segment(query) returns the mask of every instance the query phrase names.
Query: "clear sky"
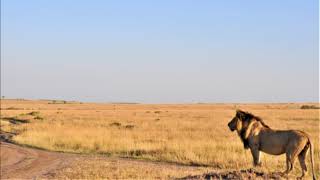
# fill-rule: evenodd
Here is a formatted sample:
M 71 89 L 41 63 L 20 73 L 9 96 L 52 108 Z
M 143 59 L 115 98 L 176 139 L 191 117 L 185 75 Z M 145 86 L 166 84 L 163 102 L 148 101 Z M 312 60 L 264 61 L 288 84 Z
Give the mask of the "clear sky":
M 135 1 L 107 0 L 1 0 L 1 95 L 11 98 L 56 99 L 104 102 L 178 103 L 209 102 L 317 102 L 319 98 L 319 63 L 318 58 L 319 44 L 318 0 L 266 0 L 262 1 L 188 0 Z

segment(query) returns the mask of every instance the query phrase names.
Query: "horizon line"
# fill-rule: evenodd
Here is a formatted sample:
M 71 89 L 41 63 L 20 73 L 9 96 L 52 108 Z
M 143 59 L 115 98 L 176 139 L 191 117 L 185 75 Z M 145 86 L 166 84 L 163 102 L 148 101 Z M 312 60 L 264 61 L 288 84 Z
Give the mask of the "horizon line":
M 144 102 L 140 102 L 120 101 L 104 101 L 106 102 L 98 101 L 84 101 L 74 100 L 56 99 L 42 98 L 38 99 L 28 98 L 4 98 L 1 96 L 0 100 L 4 100 L 31 101 L 59 101 L 67 103 L 87 103 L 106 104 L 130 104 L 135 105 L 133 104 L 139 105 L 139 104 L 143 105 L 143 104 L 147 105 L 160 104 L 166 104 L 170 105 L 179 104 L 200 104 L 198 105 L 205 104 L 254 104 L 300 104 L 305 103 L 316 104 L 320 104 L 320 101 L 317 102 L 313 101 L 283 101 L 275 102 L 267 101 L 261 102 L 255 101 L 257 102 L 252 101 L 244 102 L 198 102 L 166 102 L 160 103 L 154 102 L 150 103 Z

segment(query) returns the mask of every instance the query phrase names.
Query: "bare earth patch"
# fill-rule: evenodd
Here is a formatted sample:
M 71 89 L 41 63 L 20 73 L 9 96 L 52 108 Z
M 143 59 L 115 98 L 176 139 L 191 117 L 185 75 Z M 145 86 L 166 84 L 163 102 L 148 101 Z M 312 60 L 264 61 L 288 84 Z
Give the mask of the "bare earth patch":
M 29 148 L 22 147 L 9 143 L 1 142 L 1 179 L 7 179 L 11 178 L 18 179 L 31 179 L 38 178 L 53 170 L 64 167 L 69 163 L 73 156 L 66 154 L 50 152 Z

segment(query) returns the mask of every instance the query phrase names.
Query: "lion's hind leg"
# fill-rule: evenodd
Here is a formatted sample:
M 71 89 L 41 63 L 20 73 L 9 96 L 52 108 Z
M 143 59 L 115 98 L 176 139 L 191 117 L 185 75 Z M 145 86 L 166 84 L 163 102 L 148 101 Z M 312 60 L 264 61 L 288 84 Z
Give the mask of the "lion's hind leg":
M 285 173 L 288 174 L 293 170 L 295 161 L 299 154 L 299 159 L 300 163 L 301 163 L 303 152 L 304 151 L 306 146 L 306 143 L 307 142 L 299 140 L 301 141 L 294 141 L 288 145 L 286 155 L 287 167 L 287 171 L 286 169 Z M 300 156 L 301 153 L 301 158 Z M 304 158 L 305 160 L 305 157 Z M 304 160 L 303 161 L 304 163 Z
M 305 174 L 307 171 L 307 167 L 305 161 L 306 156 L 309 148 L 309 144 L 308 143 L 300 153 L 298 156 L 298 157 L 302 171 L 302 174 L 300 178 L 302 179 L 305 175 Z
M 285 172 L 283 173 L 288 174 L 293 170 L 295 161 L 298 155 L 298 153 L 299 155 L 302 149 L 298 148 L 293 149 L 289 148 L 289 149 L 286 153 L 286 167 L 287 167 Z

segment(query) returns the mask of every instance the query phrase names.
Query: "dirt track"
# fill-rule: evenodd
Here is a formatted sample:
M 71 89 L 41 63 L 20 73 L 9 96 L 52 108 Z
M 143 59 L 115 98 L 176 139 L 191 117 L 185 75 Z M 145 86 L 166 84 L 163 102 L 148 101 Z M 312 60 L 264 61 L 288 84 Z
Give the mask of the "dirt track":
M 199 167 L 195 166 L 179 165 L 180 164 L 161 162 L 156 162 L 123 158 L 110 157 L 106 157 L 98 155 L 84 155 L 63 153 L 53 152 L 15 145 L 9 141 L 5 143 L 2 138 L 0 144 L 0 148 L 1 152 L 0 156 L 1 160 L 1 179 L 39 179 L 37 178 L 52 179 L 61 178 L 61 175 L 59 171 L 65 168 L 74 168 L 79 162 L 81 163 L 87 161 L 95 162 L 96 161 L 111 162 L 110 165 L 115 164 L 129 166 L 127 167 L 133 166 L 147 169 L 151 166 L 153 170 L 157 170 L 167 168 L 178 170 L 193 171 Z M 62 176 L 63 179 L 69 176 Z M 192 180 L 196 177 L 191 177 Z
M 147 169 L 151 166 L 153 170 L 157 170 L 167 168 L 178 170 L 193 171 L 199 167 L 195 166 L 179 165 L 180 164 L 161 162 L 156 162 L 123 158 L 110 157 L 106 157 L 98 155 L 83 155 L 63 153 L 53 152 L 15 145 L 9 141 L 4 142 L 2 138 L 2 143 L 0 140 L 1 158 L 1 179 L 32 179 L 45 178 L 43 179 L 69 178 L 66 176 L 61 176 L 59 171 L 65 168 L 74 168 L 78 162 L 92 161 L 96 161 L 111 162 L 110 165 L 115 164 L 129 166 L 127 167 L 133 166 Z M 196 177 L 191 177 L 192 180 Z
M 19 179 L 56 178 L 53 172 L 56 172 L 62 169 L 71 165 L 72 167 L 72 162 L 79 160 L 79 156 L 81 160 L 93 158 L 91 156 L 85 156 L 73 154 L 60 153 L 52 152 L 19 146 L 11 143 L 5 142 L 1 142 L 1 179 Z M 278 174 L 266 174 L 262 172 L 257 172 L 251 169 L 248 170 L 246 170 L 227 172 L 222 172 L 218 173 L 217 171 L 193 176 L 187 176 L 183 178 L 176 178 L 179 179 L 221 179 L 219 178 L 228 179 L 282 179 Z M 121 163 L 127 163 L 131 164 L 135 166 L 145 167 L 150 166 L 157 166 L 157 168 L 182 168 L 195 169 L 198 167 L 177 165 L 166 163 L 157 163 L 153 162 L 143 161 L 128 159 L 117 158 L 115 159 Z M 101 158 L 105 161 L 114 161 L 114 158 Z
M 61 153 L 56 153 L 39 150 L 30 148 L 22 147 L 9 143 L 5 142 L 1 142 L 1 179 L 13 178 L 17 178 L 30 179 L 38 178 L 53 170 L 63 167 L 69 163 L 72 158 L 72 155 L 65 154 Z

